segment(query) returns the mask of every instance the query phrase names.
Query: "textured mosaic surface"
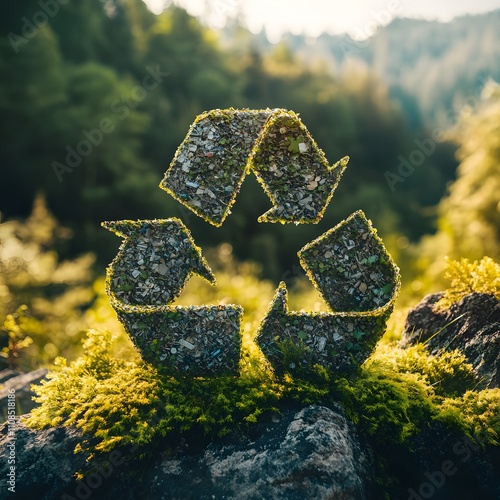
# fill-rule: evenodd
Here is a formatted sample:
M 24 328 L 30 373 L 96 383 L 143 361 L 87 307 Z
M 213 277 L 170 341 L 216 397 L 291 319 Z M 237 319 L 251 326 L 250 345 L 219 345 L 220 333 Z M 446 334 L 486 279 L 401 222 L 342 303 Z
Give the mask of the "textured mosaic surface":
M 330 167 L 323 152 L 317 145 L 296 113 L 282 109 L 244 110 L 227 109 L 205 112 L 197 117 L 175 155 L 160 186 L 188 208 L 215 226 L 220 226 L 228 215 L 246 175 L 252 170 L 274 206 L 259 218 L 260 222 L 292 222 L 296 223 L 319 222 L 330 200 L 348 161 L 347 156 Z
M 288 308 L 286 284 L 282 282 L 277 290 L 267 315 L 260 326 L 257 341 L 264 354 L 278 372 L 293 371 L 298 368 L 319 364 L 335 372 L 348 372 L 365 361 L 384 332 L 387 320 L 392 312 L 399 290 L 399 271 L 370 223 L 359 210 L 341 223 L 301 249 L 299 255 L 302 266 L 331 309 L 332 313 L 290 312 Z
M 147 308 L 127 307 L 115 307 L 118 317 L 139 349 L 144 360 L 165 371 L 194 376 L 203 376 L 227 373 L 238 373 L 241 343 L 240 334 L 240 325 L 244 310 L 239 306 L 217 306 L 164 306 Z
M 199 275 L 215 286 L 216 281 L 208 264 L 201 254 L 201 249 L 196 246 L 188 230 L 180 220 L 175 218 L 163 220 L 130 220 L 105 222 L 101 225 L 124 239 L 117 256 L 112 264 L 108 282 L 109 290 L 114 297 L 124 304 L 139 305 L 165 305 L 173 301 L 179 296 L 188 280 L 194 273 Z
M 205 112 L 197 117 L 175 155 L 160 186 L 187 207 L 213 225 L 220 226 L 228 215 L 246 175 L 252 171 L 272 202 L 272 208 L 259 218 L 259 222 L 275 222 L 314 223 L 320 220 L 347 165 L 347 156 L 331 167 L 296 113 L 281 109 L 251 110 L 227 109 Z M 172 306 L 192 274 L 197 274 L 215 285 L 215 277 L 184 224 L 177 218 L 162 220 L 106 221 L 102 225 L 124 239 L 118 254 L 107 270 L 107 292 L 115 311 L 145 360 L 163 370 L 196 376 L 238 372 L 241 342 L 240 331 L 243 309 L 239 305 Z M 257 343 L 276 372 L 292 371 L 318 364 L 332 371 L 345 373 L 360 365 L 370 354 L 384 331 L 400 288 L 399 271 L 364 212 L 358 211 L 301 249 L 297 255 L 309 278 L 328 304 L 330 311 L 322 313 L 288 311 L 286 284 L 281 283 L 257 332 Z
M 102 225 L 124 239 L 117 255 L 107 270 L 106 290 L 112 305 L 125 328 L 145 360 L 160 368 L 196 376 L 238 371 L 240 348 L 240 325 L 243 309 L 238 305 L 187 307 L 168 305 L 179 296 L 190 277 L 196 273 L 215 285 L 215 277 L 184 224 L 177 218 L 162 220 L 145 220 L 104 222 Z
M 357 211 L 339 224 L 302 248 L 298 254 L 302 266 L 332 311 L 370 311 L 381 307 L 389 302 L 394 297 L 396 272 L 394 264 L 377 233 L 362 211 Z

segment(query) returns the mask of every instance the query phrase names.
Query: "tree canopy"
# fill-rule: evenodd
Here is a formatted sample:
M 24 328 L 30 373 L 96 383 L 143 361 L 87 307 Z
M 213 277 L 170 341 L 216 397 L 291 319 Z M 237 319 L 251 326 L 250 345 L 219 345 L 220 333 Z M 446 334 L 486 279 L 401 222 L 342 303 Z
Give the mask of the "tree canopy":
M 9 14 L 0 21 L 0 128 L 4 139 L 2 148 L 3 180 L 0 186 L 0 209 L 5 217 L 27 216 L 36 193 L 43 192 L 54 215 L 76 234 L 68 254 L 97 249 L 99 266 L 109 261 L 116 250 L 111 237 L 100 229 L 99 221 L 126 218 L 192 217 L 157 187 L 177 148 L 197 114 L 209 109 L 233 107 L 282 107 L 296 111 L 332 164 L 346 154 L 352 159 L 320 227 L 290 228 L 256 224 L 257 217 L 271 206 L 258 184 L 248 179 L 224 227 L 214 231 L 194 217 L 189 222 L 197 242 L 205 246 L 231 240 L 238 258 L 261 261 L 266 275 L 276 279 L 296 264 L 296 249 L 358 208 L 364 209 L 384 236 L 400 234 L 412 242 L 434 229 L 431 208 L 438 203 L 455 173 L 454 144 L 436 141 L 431 131 L 408 118 L 407 109 L 420 105 L 408 98 L 406 110 L 394 97 L 394 91 L 368 65 L 350 58 L 333 69 L 327 64 L 309 62 L 297 40 L 289 39 L 270 47 L 240 27 L 218 34 L 173 5 L 158 16 L 152 14 L 141 0 L 57 3 L 57 12 L 45 16 L 48 22 L 40 22 L 40 3 L 32 1 L 9 5 Z M 375 54 L 384 34 L 369 42 Z M 390 25 L 386 37 L 398 27 Z

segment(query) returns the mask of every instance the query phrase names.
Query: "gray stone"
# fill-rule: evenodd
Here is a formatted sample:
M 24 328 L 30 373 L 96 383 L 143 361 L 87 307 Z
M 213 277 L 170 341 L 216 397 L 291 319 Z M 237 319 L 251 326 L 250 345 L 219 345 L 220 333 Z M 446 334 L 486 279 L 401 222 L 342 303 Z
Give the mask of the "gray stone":
M 28 429 L 20 422 L 16 433 L 17 461 L 16 490 L 27 497 L 40 499 L 59 498 L 65 493 L 65 499 L 80 498 L 77 494 L 85 492 L 85 498 L 120 499 L 152 498 L 156 500 L 215 499 L 317 499 L 356 500 L 371 498 L 372 459 L 370 453 L 362 450 L 355 431 L 339 406 L 331 408 L 310 405 L 297 413 L 291 410 L 285 411 L 281 418 L 262 426 L 254 439 L 229 438 L 226 443 L 212 443 L 196 450 L 193 446 L 180 449 L 174 454 L 155 455 L 139 463 L 125 463 L 126 451 L 116 452 L 115 461 L 110 455 L 103 457 L 92 473 L 79 483 L 71 479 L 72 474 L 84 466 L 84 455 L 73 453 L 74 446 L 82 439 L 79 431 L 61 426 L 52 429 L 37 431 Z M 0 429 L 0 453 L 6 453 L 8 442 L 6 425 Z M 7 474 L 6 461 L 0 461 L 0 474 L 3 478 Z M 133 474 L 139 466 L 144 471 L 139 482 Z
M 196 437 L 172 450 L 154 453 L 142 460 L 126 460 L 133 456 L 133 450 L 124 448 L 99 456 L 81 482 L 74 479 L 74 473 L 87 467 L 83 453 L 74 454 L 74 447 L 84 439 L 77 429 L 60 426 L 43 430 L 28 430 L 21 420 L 16 429 L 16 498 L 44 500 L 107 499 L 133 500 L 140 499 L 171 500 L 256 500 L 261 499 L 298 500 L 307 499 L 350 500 L 384 498 L 373 483 L 374 453 L 358 439 L 355 430 L 345 417 L 340 405 L 331 407 L 310 406 L 299 411 L 285 410 L 280 418 L 258 426 L 251 438 L 233 434 L 221 442 L 204 443 Z M 441 483 L 434 490 L 433 499 L 469 500 L 475 498 L 495 500 L 500 497 L 500 450 L 496 447 L 483 448 L 477 443 L 435 422 L 411 439 L 409 449 L 390 447 L 378 450 L 378 459 L 390 466 L 385 472 L 395 479 L 386 498 L 409 498 L 411 488 L 417 491 L 429 480 L 430 475 Z M 0 426 L 0 454 L 5 458 L 9 452 L 9 425 Z M 443 480 L 440 474 L 446 462 L 455 471 Z M 7 477 L 8 462 L 0 459 L 0 477 Z
M 241 449 L 234 447 L 224 450 L 219 460 L 207 464 L 215 487 L 225 486 L 229 498 L 265 499 L 272 498 L 301 499 L 305 498 L 324 499 L 362 499 L 367 497 L 367 481 L 371 474 L 370 461 L 366 454 L 362 452 L 357 438 L 339 406 L 334 409 L 316 406 L 310 406 L 297 413 L 287 427 L 283 437 L 269 442 L 264 446 L 253 445 Z M 271 435 L 266 435 L 268 442 Z
M 47 375 L 48 371 L 46 368 L 41 368 L 31 372 L 15 376 L 7 380 L 0 391 L 0 415 L 5 419 L 7 415 L 7 404 L 9 392 L 11 389 L 15 390 L 15 399 L 17 412 L 18 414 L 27 413 L 37 406 L 37 403 L 32 399 L 35 394 L 31 391 L 31 385 L 39 383 Z
M 463 353 L 482 382 L 481 387 L 491 388 L 500 387 L 500 302 L 492 295 L 475 293 L 468 295 L 445 311 L 435 311 L 435 305 L 443 294 L 439 293 L 426 296 L 408 315 L 400 345 L 404 347 L 421 342 L 427 342 L 426 346 L 432 354 L 436 354 L 442 349 L 450 350 L 457 349 Z
M 15 498 L 25 498 L 47 500 L 61 497 L 66 487 L 72 483 L 72 475 L 86 463 L 83 455 L 74 453 L 75 446 L 82 440 L 80 432 L 72 428 L 60 426 L 42 430 L 33 430 L 26 427 L 21 418 L 20 420 L 16 419 L 14 424 L 5 423 L 0 428 L 0 451 L 2 458 L 9 456 L 10 451 L 14 451 L 15 461 Z M 7 478 L 10 465 L 7 459 L 1 459 L 0 464 L 0 475 L 4 487 L 3 478 Z M 9 437 L 9 431 L 14 432 Z M 1 492 L 6 495 L 6 491 Z
M 3 384 L 8 380 L 19 375 L 21 375 L 21 373 L 10 369 L 5 369 L 0 371 L 0 384 Z

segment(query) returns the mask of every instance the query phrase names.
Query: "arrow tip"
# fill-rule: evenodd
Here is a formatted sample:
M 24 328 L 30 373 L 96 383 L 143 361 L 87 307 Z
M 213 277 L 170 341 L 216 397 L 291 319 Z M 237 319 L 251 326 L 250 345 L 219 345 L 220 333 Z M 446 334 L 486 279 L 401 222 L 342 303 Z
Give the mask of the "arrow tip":
M 292 222 L 296 224 L 311 223 L 316 223 L 320 222 L 338 184 L 346 168 L 349 161 L 349 157 L 345 156 L 333 165 L 329 166 L 325 164 L 326 169 L 323 174 L 323 180 L 317 183 L 318 177 L 312 181 L 307 181 L 305 185 L 301 186 L 302 192 L 300 199 L 290 198 L 286 192 L 284 194 L 276 192 L 270 196 L 273 202 L 273 207 L 258 218 L 258 222 L 263 222 L 274 223 L 279 222 L 283 224 Z
M 286 283 L 282 281 L 279 285 L 271 302 L 265 317 L 261 323 L 257 336 L 260 343 L 266 339 L 267 337 L 272 338 L 271 331 L 274 329 L 272 325 L 280 316 L 287 314 L 289 310 L 288 305 L 288 295 Z
M 342 158 L 333 165 L 332 164 L 331 170 L 341 169 L 339 173 L 337 174 L 339 178 L 343 173 L 350 159 L 350 157 L 349 156 L 345 156 Z
M 273 313 L 288 314 L 288 293 L 286 283 L 282 281 L 276 291 L 272 301 L 269 309 L 269 313 Z
M 127 238 L 130 234 L 130 223 L 134 221 L 123 220 L 118 221 L 105 221 L 101 222 L 101 226 L 107 229 L 112 232 L 118 236 L 123 238 Z
M 216 279 L 207 261 L 203 255 L 201 248 L 197 246 L 189 230 L 181 220 L 177 218 L 172 218 L 168 221 L 179 229 L 184 238 L 184 243 L 186 243 L 190 246 L 192 270 L 192 273 L 198 274 L 199 276 L 208 281 L 211 285 L 215 286 L 217 283 Z
M 284 325 L 282 323 L 283 318 L 288 314 L 288 295 L 285 282 L 281 282 L 279 285 L 271 302 L 267 313 L 260 325 L 257 333 L 256 340 L 258 345 L 268 360 L 274 359 L 275 356 L 280 357 L 279 348 L 276 342 L 282 339 Z
M 212 286 L 216 286 L 217 282 L 216 278 L 204 257 L 200 255 L 198 265 L 193 271 L 201 277 L 208 281 Z
M 286 284 L 285 282 L 280 282 L 279 286 L 276 291 L 265 317 L 261 323 L 257 336 L 259 345 L 271 341 L 273 337 L 272 331 L 276 330 L 274 326 L 277 320 L 279 324 L 279 317 L 287 314 L 289 310 L 288 305 L 288 294 Z

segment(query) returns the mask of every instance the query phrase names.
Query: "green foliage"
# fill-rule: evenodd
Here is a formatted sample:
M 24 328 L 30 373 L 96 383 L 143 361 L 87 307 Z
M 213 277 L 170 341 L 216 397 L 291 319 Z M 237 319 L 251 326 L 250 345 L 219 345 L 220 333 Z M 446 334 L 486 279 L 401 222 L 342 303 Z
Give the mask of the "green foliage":
M 498 132 L 500 125 L 500 85 L 490 81 L 485 86 L 480 104 L 474 113 L 464 113 L 455 135 L 461 144 L 458 154 L 460 161 L 457 180 L 449 187 L 449 195 L 440 202 L 439 228 L 450 240 L 450 256 L 454 258 L 461 257 L 480 259 L 486 254 L 497 261 L 500 257 L 500 212 L 498 203 L 500 187 L 500 149 L 498 145 Z
M 462 396 L 458 398 L 444 398 L 439 407 L 438 413 L 435 417 L 435 419 L 443 422 L 450 427 L 458 428 L 467 436 L 476 438 L 483 445 L 493 445 L 500 446 L 500 389 L 496 388 L 479 391 L 468 391 Z
M 0 341 L 12 361 L 21 369 L 30 369 L 52 361 L 60 352 L 72 358 L 79 354 L 80 340 L 88 327 L 82 315 L 84 309 L 91 303 L 94 296 L 91 286 L 93 274 L 91 268 L 94 258 L 89 253 L 74 260 L 60 260 L 56 248 L 64 244 L 70 237 L 69 231 L 61 227 L 47 209 L 43 198 L 37 198 L 31 215 L 24 223 L 20 221 L 10 221 L 0 225 L 0 318 L 6 318 L 0 334 Z M 21 345 L 24 341 L 25 351 L 21 357 L 15 353 Z M 28 345 L 24 338 L 30 338 L 33 345 Z
M 37 428 L 55 425 L 63 421 L 67 425 L 73 424 L 82 429 L 86 435 L 95 437 L 98 443 L 93 447 L 87 446 L 89 442 L 83 443 L 85 451 L 106 452 L 119 445 L 153 445 L 158 438 L 168 437 L 174 440 L 183 433 L 200 432 L 206 436 L 221 436 L 237 429 L 243 429 L 267 412 L 276 411 L 274 405 L 278 399 L 280 388 L 272 379 L 247 375 L 239 378 L 229 377 L 213 379 L 183 379 L 165 378 L 152 368 L 140 362 L 128 362 L 113 357 L 111 348 L 114 338 L 107 332 L 89 331 L 84 346 L 85 355 L 68 366 L 63 358 L 58 358 L 55 371 L 36 389 L 40 406 L 33 410 L 29 419 L 29 425 Z
M 376 363 L 390 370 L 403 374 L 407 373 L 414 374 L 427 385 L 432 387 L 434 392 L 439 395 L 461 395 L 467 390 L 472 388 L 477 384 L 471 365 L 466 361 L 466 357 L 458 351 L 444 351 L 437 355 L 432 355 L 427 352 L 423 343 L 403 349 L 388 345 L 379 349 L 374 357 Z
M 26 305 L 21 305 L 14 313 L 7 316 L 0 330 L 8 335 L 8 342 L 7 346 L 2 348 L 0 355 L 7 359 L 10 369 L 20 369 L 20 357 L 22 352 L 33 343 L 33 339 L 26 333 L 37 328 L 36 321 L 29 317 L 28 313 L 28 309 Z
M 102 325 L 118 334 L 90 332 L 81 358 L 67 363 L 59 357 L 48 381 L 37 389 L 40 404 L 28 422 L 37 427 L 72 423 L 84 431 L 83 449 L 94 455 L 119 446 L 138 445 L 138 455 L 176 444 L 181 439 L 215 438 L 230 432 L 245 432 L 270 414 L 292 405 L 342 402 L 367 438 L 381 449 L 402 442 L 435 419 L 470 436 L 485 436 L 481 442 L 499 445 L 499 390 L 475 391 L 471 369 L 457 352 L 434 357 L 419 347 L 403 351 L 384 344 L 351 378 L 336 379 L 318 365 L 280 377 L 271 375 L 252 339 L 272 297 L 275 285 L 257 279 L 258 269 L 254 264 L 237 264 L 230 255 L 260 261 L 266 276 L 294 278 L 297 249 L 358 208 L 366 210 L 392 249 L 400 247 L 399 230 L 406 231 L 401 248 L 430 228 L 428 208 L 438 202 L 454 172 L 453 146 L 438 144 L 420 168 L 389 197 L 383 171 L 396 169 L 400 155 L 407 159 L 415 149 L 415 136 L 430 138 L 429 131 L 410 130 L 386 88 L 368 69 L 347 63 L 336 72 L 307 65 L 284 43 L 266 54 L 249 47 L 260 42 L 241 32 L 247 43 L 221 48 L 214 33 L 175 6 L 155 18 L 140 0 L 121 2 L 69 2 L 15 53 L 6 36 L 10 31 L 20 34 L 23 16 L 31 20 L 40 5 L 34 0 L 9 4 L 9 15 L 3 16 L 0 46 L 0 126 L 3 130 L 1 201 L 2 216 L 26 215 L 37 189 L 44 190 L 56 215 L 75 230 L 74 241 L 37 203 L 33 215 L 24 224 L 12 221 L 0 225 L 0 339 L 13 367 L 26 369 L 51 361 L 58 353 L 74 360 L 85 328 Z M 194 218 L 188 223 L 218 277 L 216 290 L 193 278 L 178 302 L 182 304 L 237 303 L 245 307 L 243 355 L 240 377 L 191 380 L 164 378 L 142 362 L 116 320 L 99 281 L 92 284 L 92 256 L 73 257 L 86 249 L 98 250 L 101 264 L 109 263 L 118 245 L 97 226 L 102 219 L 165 217 L 177 215 L 178 206 L 156 188 L 159 180 L 194 116 L 205 110 L 230 107 L 282 107 L 297 110 L 328 158 L 337 158 L 339 150 L 352 154 L 351 166 L 337 192 L 335 206 L 319 226 L 256 228 L 255 219 L 269 207 L 264 193 L 253 178 L 246 182 L 231 217 L 222 229 L 213 231 Z M 461 144 L 458 178 L 439 207 L 438 234 L 417 248 L 416 292 L 439 283 L 443 255 L 479 259 L 486 254 L 499 261 L 499 90 L 495 85 L 476 112 L 464 114 L 456 136 Z M 487 262 L 458 264 L 452 301 L 470 289 L 498 294 L 498 265 Z M 416 63 L 417 31 L 401 42 L 400 29 L 408 31 L 408 24 L 395 23 L 367 44 L 367 60 L 381 61 L 370 53 L 398 45 L 416 74 L 429 65 Z M 105 118 L 115 127 L 60 183 L 50 167 L 55 160 L 64 164 L 68 146 L 75 148 Z M 448 76 L 472 58 L 463 57 L 463 46 L 476 57 L 479 52 L 473 40 L 457 46 L 440 36 L 431 57 L 441 64 L 440 52 L 446 52 Z M 401 70 L 400 57 L 384 58 L 387 72 L 411 92 L 418 81 L 420 100 L 434 99 L 435 76 L 424 83 Z M 295 310 L 325 308 L 316 292 L 299 280 L 289 306 Z M 149 66 L 169 74 L 143 98 L 141 87 Z M 469 65 L 465 85 L 457 78 L 449 78 L 440 88 L 461 86 L 471 95 L 479 66 Z M 454 92 L 441 90 L 447 103 L 423 102 L 425 112 L 451 108 Z M 411 107 L 415 98 L 396 88 L 390 92 Z M 231 240 L 235 248 L 226 243 L 210 253 L 207 246 Z M 484 42 L 492 30 L 473 30 Z M 488 42 L 486 52 L 492 58 L 499 48 Z M 487 16 L 487 24 L 493 26 L 498 16 Z M 461 32 L 466 20 L 451 27 Z M 290 141 L 293 152 L 298 142 Z
M 31 19 L 41 6 L 31 0 L 20 6 L 8 4 L 9 16 L 4 16 L 0 44 L 0 127 L 4 131 L 2 157 L 6 166 L 0 187 L 0 208 L 8 218 L 27 214 L 36 190 L 43 190 L 55 215 L 74 230 L 75 242 L 63 257 L 98 248 L 97 257 L 103 266 L 114 256 L 113 238 L 99 228 L 99 221 L 131 218 L 168 217 L 178 215 L 179 205 L 156 187 L 194 117 L 207 109 L 283 107 L 297 110 L 309 131 L 332 162 L 343 151 L 352 152 L 351 165 L 335 195 L 335 211 L 327 211 L 321 228 L 255 227 L 255 219 L 269 208 L 269 202 L 258 183 L 246 181 L 234 211 L 220 231 L 203 231 L 203 222 L 189 221 L 197 242 L 203 248 L 232 240 L 238 259 L 260 261 L 265 275 L 276 280 L 296 263 L 296 250 L 359 207 L 365 210 L 385 237 L 390 233 L 403 230 L 413 239 L 432 228 L 422 209 L 437 202 L 453 172 L 453 152 L 436 145 L 436 150 L 415 173 L 411 182 L 405 182 L 389 197 L 383 172 L 396 169 L 398 155 L 408 156 L 415 148 L 415 133 L 405 123 L 401 111 L 391 100 L 388 89 L 366 66 L 346 64 L 334 72 L 325 65 L 311 64 L 299 56 L 293 42 L 272 46 L 240 28 L 234 38 L 220 36 L 174 5 L 155 17 L 140 0 L 98 2 L 94 4 L 68 2 L 30 39 L 15 53 L 6 35 L 21 32 L 24 18 Z M 66 166 L 69 147 L 76 151 L 89 132 L 98 144 L 74 166 L 59 167 L 60 180 L 52 169 L 54 161 Z M 167 75 L 159 83 L 149 78 L 148 67 Z M 101 121 L 109 123 L 98 140 Z M 289 144 L 293 151 L 297 149 L 296 136 Z
M 481 99 L 475 109 L 464 109 L 456 128 L 450 135 L 461 144 L 458 154 L 460 161 L 456 179 L 449 187 L 449 192 L 438 205 L 437 234 L 423 238 L 415 250 L 413 266 L 423 289 L 430 291 L 439 290 L 444 284 L 442 277 L 445 264 L 444 256 L 457 260 L 462 259 L 481 260 L 485 255 L 498 262 L 500 258 L 500 209 L 498 192 L 500 192 L 500 149 L 498 145 L 498 132 L 500 125 L 500 85 L 489 80 L 485 86 Z M 452 278 L 462 282 L 461 286 L 472 285 L 473 276 L 466 277 L 470 272 L 483 274 L 487 272 L 493 273 L 493 279 L 496 280 L 493 266 L 487 259 L 481 266 L 468 263 L 454 264 L 450 270 Z M 485 283 L 481 288 L 489 289 Z M 463 278 L 453 274 L 461 273 Z M 491 285 L 494 291 L 498 285 Z
M 43 382 L 38 392 L 41 405 L 32 412 L 30 419 L 31 424 L 38 427 L 56 425 L 64 419 L 69 424 L 75 424 L 85 432 L 95 436 L 99 441 L 95 448 L 96 451 L 104 451 L 125 443 L 145 440 L 149 442 L 153 436 L 147 422 L 151 422 L 155 415 L 158 393 L 158 380 L 153 371 L 146 367 L 133 362 L 125 362 L 113 358 L 110 351 L 112 336 L 106 332 L 89 331 L 87 339 L 84 344 L 85 355 L 67 367 L 65 358 L 57 358 L 55 369 L 49 376 L 49 380 Z
M 341 387 L 348 400 L 348 407 L 354 422 L 359 423 L 362 429 L 376 440 L 386 439 L 391 435 L 390 442 L 401 443 L 414 434 L 427 422 L 434 411 L 432 399 L 432 389 L 418 377 L 412 374 L 404 373 L 399 373 L 373 362 L 367 369 L 362 370 L 361 376 L 352 382 L 344 381 Z
M 287 338 L 276 343 L 276 346 L 279 352 L 278 357 L 280 363 L 288 373 L 290 371 L 299 376 L 310 371 L 311 361 L 312 358 L 309 347 L 303 342 L 307 336 L 307 332 L 300 331 L 298 334 L 298 339 L 291 339 Z
M 11 335 L 11 353 L 19 348 L 27 336 L 35 341 L 25 352 L 50 340 L 74 356 L 77 336 L 68 339 L 67 332 L 89 324 L 104 325 L 120 333 L 113 338 L 107 333 L 90 332 L 84 346 L 85 355 L 70 364 L 59 358 L 49 380 L 37 389 L 40 405 L 31 415 L 31 426 L 47 426 L 59 423 L 74 424 L 84 430 L 86 440 L 81 446 L 92 454 L 119 446 L 137 445 L 140 453 L 152 452 L 160 441 L 175 444 L 181 436 L 203 435 L 208 439 L 236 431 L 244 432 L 270 414 L 291 405 L 344 403 L 350 416 L 373 443 L 382 444 L 388 434 L 391 442 L 402 443 L 434 418 L 471 434 L 484 429 L 489 442 L 494 444 L 498 433 L 498 392 L 473 392 L 475 382 L 470 367 L 456 351 L 432 357 L 420 346 L 404 350 L 382 343 L 371 359 L 349 378 L 336 379 L 320 366 L 303 367 L 293 375 L 272 376 L 253 340 L 253 335 L 271 300 L 274 289 L 273 283 L 257 279 L 258 268 L 254 265 L 237 263 L 233 258 L 231 245 L 226 244 L 206 253 L 219 281 L 215 289 L 199 279 L 192 279 L 178 302 L 186 305 L 210 303 L 239 303 L 245 308 L 241 377 L 187 380 L 162 377 L 139 359 L 128 338 L 119 328 L 99 281 L 89 288 L 88 268 L 82 267 L 81 261 L 59 263 L 56 252 L 50 250 L 55 233 L 61 230 L 40 204 L 24 226 L 9 223 L 2 226 L 3 303 L 15 308 L 8 316 L 3 328 L 6 338 Z M 50 314 L 59 307 L 58 299 L 65 303 L 65 294 L 80 287 L 98 298 L 82 316 L 82 305 L 72 308 L 66 304 L 59 324 Z M 319 308 L 318 296 L 309 290 L 298 287 L 292 297 L 300 307 Z M 21 298 L 29 305 L 31 314 L 23 307 L 16 312 Z M 480 275 L 492 284 L 489 271 Z M 39 295 L 49 290 L 52 295 L 49 299 Z M 118 345 L 122 356 L 117 356 L 113 342 Z M 50 308 L 40 308 L 40 304 L 50 304 Z M 12 255 L 24 255 L 22 261 Z M 22 361 L 22 355 L 11 359 Z
M 157 446 L 174 446 L 181 438 L 212 439 L 236 432 L 246 432 L 262 419 L 291 405 L 343 403 L 349 416 L 376 446 L 402 443 L 425 426 L 434 418 L 467 433 L 486 431 L 485 443 L 496 444 L 500 430 L 500 391 L 468 391 L 461 396 L 456 396 L 455 385 L 465 379 L 469 385 L 468 368 L 459 368 L 462 359 L 455 354 L 438 360 L 418 349 L 374 356 L 351 377 L 336 379 L 328 371 L 317 365 L 294 376 L 287 373 L 280 377 L 274 376 L 264 368 L 243 370 L 240 377 L 194 378 L 166 378 L 141 361 L 125 361 L 114 356 L 112 351 L 113 337 L 107 332 L 89 331 L 84 346 L 84 355 L 69 365 L 60 357 L 47 380 L 35 389 L 40 406 L 33 410 L 27 422 L 30 427 L 39 428 L 60 424 L 75 425 L 84 431 L 84 440 L 79 448 L 92 456 L 97 453 L 109 451 L 118 446 L 137 446 L 137 454 L 154 453 Z
M 471 262 L 468 258 L 463 258 L 458 261 L 446 258 L 447 267 L 445 271 L 444 276 L 450 283 L 443 296 L 435 306 L 440 309 L 446 309 L 466 296 L 472 293 L 482 293 L 494 295 L 500 301 L 500 264 L 498 264 L 488 257 L 484 257 L 479 261 Z

